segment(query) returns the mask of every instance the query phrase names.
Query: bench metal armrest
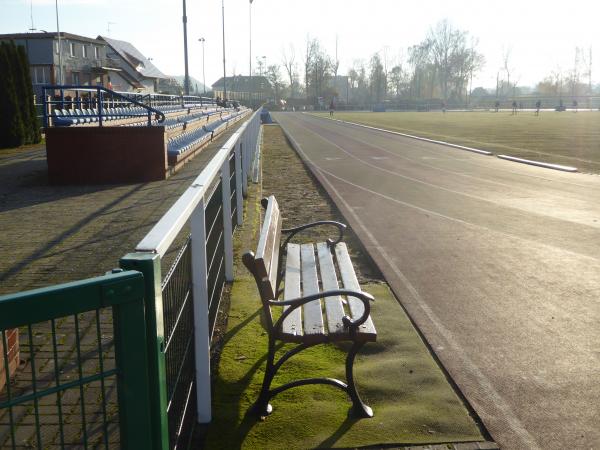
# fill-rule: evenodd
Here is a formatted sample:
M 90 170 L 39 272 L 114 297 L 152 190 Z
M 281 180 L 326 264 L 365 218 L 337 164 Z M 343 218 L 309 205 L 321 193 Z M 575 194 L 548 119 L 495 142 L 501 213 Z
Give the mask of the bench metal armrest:
M 281 230 L 281 233 L 285 234 L 289 234 L 286 238 L 281 248 L 285 248 L 289 242 L 295 235 L 304 230 L 312 228 L 319 226 L 324 226 L 331 225 L 337 227 L 338 231 L 338 237 L 335 241 L 331 239 L 327 239 L 328 244 L 332 246 L 342 241 L 343 240 L 344 230 L 348 227 L 344 224 L 336 221 L 324 220 L 326 221 L 319 221 L 291 228 Z
M 343 321 L 344 325 L 351 328 L 356 328 L 364 323 L 368 318 L 370 314 L 370 302 L 374 301 L 374 297 L 370 294 L 366 292 L 342 289 L 324 291 L 304 297 L 288 300 L 281 301 L 269 300 L 268 303 L 271 306 L 289 306 L 291 307 L 284 311 L 274 326 L 275 329 L 280 329 L 282 324 L 285 319 L 291 312 L 305 304 L 312 301 L 323 298 L 342 295 L 354 297 L 362 301 L 364 306 L 364 312 L 360 318 L 353 320 L 348 316 L 344 316 Z

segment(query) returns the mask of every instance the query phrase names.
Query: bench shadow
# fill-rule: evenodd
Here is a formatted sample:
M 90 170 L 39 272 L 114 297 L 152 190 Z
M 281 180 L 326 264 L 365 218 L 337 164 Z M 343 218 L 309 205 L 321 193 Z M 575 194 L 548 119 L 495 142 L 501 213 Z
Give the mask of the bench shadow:
M 353 425 L 361 419 L 354 418 L 349 415 L 347 417 L 333 433 L 333 434 L 321 442 L 316 448 L 330 448 L 347 432 L 351 429 Z
M 222 388 L 230 401 L 225 400 L 222 406 L 228 410 L 237 412 L 242 411 L 243 406 L 241 401 L 249 387 L 252 379 L 260 368 L 265 366 L 268 355 L 266 345 L 265 350 L 260 356 L 244 374 L 242 378 L 234 382 L 226 382 L 220 376 L 218 372 L 218 367 L 215 374 L 217 379 L 223 384 Z M 253 427 L 262 420 L 254 414 L 249 407 L 245 412 L 242 420 L 235 430 L 235 438 L 229 442 L 231 449 L 241 449 L 247 436 L 253 428 Z M 219 345 L 223 346 L 228 342 L 247 326 L 251 324 L 261 314 L 262 310 L 258 309 L 241 322 L 226 332 Z M 278 343 L 275 348 L 279 350 L 283 347 L 283 343 Z M 260 381 L 262 384 L 262 376 Z

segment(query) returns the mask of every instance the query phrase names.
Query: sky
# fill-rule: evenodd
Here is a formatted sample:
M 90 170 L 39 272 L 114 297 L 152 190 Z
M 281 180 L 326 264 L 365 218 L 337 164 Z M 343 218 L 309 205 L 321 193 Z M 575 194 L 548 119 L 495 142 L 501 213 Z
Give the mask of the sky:
M 267 65 L 282 63 L 283 52 L 293 46 L 299 70 L 307 37 L 318 38 L 330 55 L 335 56 L 336 42 L 340 64 L 339 74 L 345 74 L 357 59 L 368 61 L 375 52 L 388 60 L 388 68 L 406 58 L 408 47 L 424 39 L 429 29 L 441 20 L 448 19 L 453 26 L 465 31 L 478 40 L 478 49 L 486 58 L 485 67 L 474 77 L 473 86 L 495 87 L 497 75 L 503 65 L 502 55 L 510 51 L 511 79 L 522 85 L 533 85 L 556 70 L 569 71 L 574 66 L 575 47 L 583 47 L 587 56 L 592 47 L 592 80 L 600 84 L 600 0 L 519 0 L 488 1 L 484 0 L 423 0 L 415 1 L 391 0 L 254 0 L 251 6 L 249 0 L 187 0 L 189 64 L 190 75 L 202 82 L 202 48 L 198 38 L 205 37 L 205 77 L 209 86 L 223 75 L 222 2 L 225 8 L 225 39 L 227 75 L 238 74 L 247 75 L 249 71 L 250 9 L 252 20 L 252 66 L 257 69 L 256 57 L 264 58 Z M 168 0 L 58 0 L 60 31 L 92 37 L 103 35 L 131 42 L 165 74 L 179 75 L 184 73 L 182 1 Z M 32 27 L 39 30 L 56 31 L 55 0 L 0 0 L 0 33 L 26 32 Z

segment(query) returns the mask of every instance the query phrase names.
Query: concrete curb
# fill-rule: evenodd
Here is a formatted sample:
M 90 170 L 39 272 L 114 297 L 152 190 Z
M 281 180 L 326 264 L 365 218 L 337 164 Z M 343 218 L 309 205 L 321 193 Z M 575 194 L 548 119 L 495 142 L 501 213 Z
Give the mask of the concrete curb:
M 545 168 L 563 171 L 568 172 L 578 172 L 578 169 L 575 167 L 555 164 L 519 158 L 506 155 L 497 155 L 498 158 L 515 162 L 537 166 Z
M 362 124 L 336 119 L 330 119 L 341 123 L 345 123 L 387 133 L 398 135 L 418 140 L 442 145 L 488 156 L 492 156 L 494 153 L 487 151 L 459 145 L 443 141 L 435 140 L 431 139 L 389 130 L 370 126 Z

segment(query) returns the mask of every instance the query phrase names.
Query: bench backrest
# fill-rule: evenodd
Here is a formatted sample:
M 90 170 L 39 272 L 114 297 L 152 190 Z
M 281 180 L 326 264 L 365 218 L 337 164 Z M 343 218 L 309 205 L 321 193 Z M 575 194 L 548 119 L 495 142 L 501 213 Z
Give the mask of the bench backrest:
M 263 303 L 263 307 L 270 327 L 272 326 L 272 317 L 270 308 L 266 301 L 277 299 L 278 279 L 279 253 L 280 246 L 282 222 L 278 205 L 274 195 L 262 200 L 262 204 L 265 209 L 264 221 L 261 230 L 258 244 L 256 254 L 249 252 L 243 255 L 243 262 L 249 270 L 253 274 L 258 285 Z

